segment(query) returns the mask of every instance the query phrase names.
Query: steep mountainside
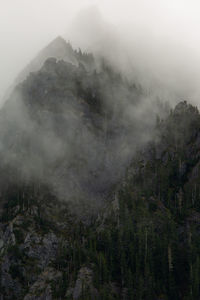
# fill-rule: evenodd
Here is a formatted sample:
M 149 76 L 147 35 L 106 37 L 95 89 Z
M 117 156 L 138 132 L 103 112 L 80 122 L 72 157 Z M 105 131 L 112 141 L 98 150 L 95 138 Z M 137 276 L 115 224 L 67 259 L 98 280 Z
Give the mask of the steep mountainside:
M 85 57 L 84 63 L 74 64 L 54 58 L 47 59 L 40 70 L 29 75 L 25 81 L 18 85 L 0 112 L 0 287 L 0 295 L 3 300 L 12 299 L 39 300 L 46 299 L 171 299 L 198 299 L 200 295 L 200 246 L 199 242 L 200 226 L 200 115 L 197 108 L 185 102 L 181 102 L 163 118 L 156 117 L 156 105 L 148 108 L 145 101 L 145 94 L 140 87 L 134 85 L 115 72 L 103 61 L 101 67 L 96 70 L 89 68 L 87 58 L 92 56 L 75 52 L 74 55 Z M 162 115 L 167 111 L 159 108 Z
M 137 119 L 128 114 L 128 110 L 135 108 L 142 97 L 141 91 L 127 82 L 108 67 L 104 65 L 101 71 L 89 71 L 80 63 L 78 67 L 63 61 L 58 61 L 54 58 L 49 58 L 38 72 L 31 73 L 24 82 L 18 85 L 0 113 L 1 128 L 0 133 L 0 155 L 2 159 L 2 168 L 15 170 L 18 179 L 30 181 L 36 178 L 48 185 L 53 189 L 59 199 L 66 201 L 80 202 L 85 199 L 88 205 L 100 206 L 112 187 L 122 176 L 137 144 L 142 143 L 146 138 L 145 122 L 139 123 Z M 4 178 L 1 186 L 5 187 L 7 180 L 10 186 L 10 174 Z

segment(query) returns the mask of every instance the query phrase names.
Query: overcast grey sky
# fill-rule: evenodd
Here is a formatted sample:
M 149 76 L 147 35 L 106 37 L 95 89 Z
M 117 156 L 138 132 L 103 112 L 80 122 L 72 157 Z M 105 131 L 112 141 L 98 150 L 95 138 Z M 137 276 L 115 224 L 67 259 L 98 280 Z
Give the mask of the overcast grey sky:
M 188 83 L 187 90 L 191 90 L 191 96 L 196 99 L 199 97 L 200 61 L 200 1 L 196 0 L 0 0 L 0 96 L 4 93 L 20 71 L 36 54 L 42 48 L 58 35 L 64 35 L 66 39 L 70 39 L 75 46 L 79 45 L 89 49 L 95 48 L 96 50 L 108 52 L 109 46 L 114 56 L 113 45 L 122 46 L 123 54 L 142 68 L 151 72 L 162 81 L 166 81 L 170 87 L 177 86 L 184 91 L 186 83 Z

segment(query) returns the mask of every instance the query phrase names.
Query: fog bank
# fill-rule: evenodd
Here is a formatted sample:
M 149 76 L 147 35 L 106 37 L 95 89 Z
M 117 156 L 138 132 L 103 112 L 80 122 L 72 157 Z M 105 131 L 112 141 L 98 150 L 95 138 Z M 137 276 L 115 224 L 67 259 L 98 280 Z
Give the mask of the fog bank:
M 200 5 L 199 1 L 179 0 L 171 0 L 167 1 L 154 0 L 150 1 L 144 0 L 95 1 L 89 0 L 75 1 L 53 0 L 49 1 L 45 0 L 38 1 L 28 0 L 5 1 L 0 0 L 0 35 L 1 39 L 0 62 L 1 67 L 0 86 L 0 97 L 6 91 L 17 75 L 37 53 L 42 48 L 58 35 L 63 35 L 66 39 L 71 41 L 73 46 L 106 55 L 118 68 L 135 77 L 154 90 L 155 86 L 163 92 L 165 88 L 168 94 L 175 94 L 175 98 L 186 98 L 195 103 L 199 103 L 200 51 L 200 21 L 199 17 Z

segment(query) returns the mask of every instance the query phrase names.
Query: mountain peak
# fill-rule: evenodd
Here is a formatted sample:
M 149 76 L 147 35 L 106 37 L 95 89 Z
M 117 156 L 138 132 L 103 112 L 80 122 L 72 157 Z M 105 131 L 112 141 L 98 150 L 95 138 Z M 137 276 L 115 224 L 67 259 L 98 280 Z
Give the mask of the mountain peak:
M 61 36 L 57 36 L 51 43 L 58 42 L 66 44 L 66 43 L 65 39 Z
M 198 114 L 198 112 L 197 108 L 193 106 L 190 104 L 188 104 L 186 100 L 182 100 L 184 101 L 179 102 L 176 106 L 174 110 L 174 114 L 183 114 L 187 113 L 188 115 L 188 113 L 193 114 L 193 113 Z
M 52 51 L 51 56 L 53 56 L 62 59 L 66 59 L 66 56 L 69 55 L 74 57 L 74 52 L 72 47 L 70 43 L 69 42 L 67 43 L 65 39 L 63 37 L 59 36 L 57 36 L 54 40 L 49 43 L 40 53 Z
M 53 57 L 57 59 L 58 60 L 63 60 L 67 62 L 69 62 L 75 65 L 78 65 L 77 59 L 76 59 L 74 51 L 70 43 L 65 41 L 65 39 L 60 36 L 57 36 L 56 38 L 49 43 L 46 47 L 41 50 L 38 54 L 27 66 L 19 75 L 16 80 L 15 84 L 17 84 L 23 81 L 29 74 L 29 73 L 38 71 L 41 68 L 44 63 L 48 58 Z

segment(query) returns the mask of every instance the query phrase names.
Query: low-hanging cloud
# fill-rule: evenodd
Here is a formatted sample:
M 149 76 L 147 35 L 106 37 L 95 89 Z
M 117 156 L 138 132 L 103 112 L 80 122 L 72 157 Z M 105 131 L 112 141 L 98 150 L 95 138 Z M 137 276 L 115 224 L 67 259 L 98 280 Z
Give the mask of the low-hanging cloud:
M 63 31 L 65 40 L 70 40 L 73 46 L 94 54 L 97 73 L 90 72 L 82 66 L 77 64 L 70 64 L 54 59 L 48 60 L 40 71 L 32 74 L 11 95 L 11 99 L 4 107 L 5 116 L 9 119 L 2 123 L 3 132 L 0 147 L 2 157 L 13 167 L 19 169 L 23 177 L 30 178 L 35 177 L 45 181 L 49 186 L 55 190 L 59 199 L 68 201 L 75 198 L 85 198 L 88 202 L 100 197 L 122 178 L 127 167 L 137 150 L 142 147 L 154 137 L 154 126 L 157 113 L 163 115 L 168 112 L 168 107 L 163 107 L 166 101 L 173 105 L 183 98 L 188 99 L 198 105 L 199 90 L 198 83 L 200 75 L 199 65 L 200 57 L 199 51 L 200 39 L 194 28 L 199 25 L 197 18 L 191 19 L 197 15 L 187 1 L 169 1 L 167 5 L 162 1 L 135 1 L 117 1 L 103 2 L 96 1 L 96 5 L 82 10 L 70 17 L 70 22 L 65 26 L 63 20 L 54 32 Z M 105 110 L 99 114 L 93 111 L 96 107 L 90 107 L 87 100 L 97 101 L 97 108 L 99 99 Z M 60 7 L 68 7 L 62 0 L 59 5 L 52 1 L 56 7 L 54 22 L 50 21 L 51 26 L 58 20 Z M 40 38 L 35 44 L 40 50 L 44 41 L 42 32 Z M 31 54 L 27 45 L 29 38 L 29 33 L 23 43 L 23 48 Z M 44 2 L 33 7 L 41 8 L 44 14 Z M 16 46 L 17 52 L 22 48 L 21 39 Z M 50 37 L 50 29 L 45 28 L 46 36 Z M 76 56 L 83 55 L 77 51 L 72 54 Z M 12 70 L 20 69 L 16 63 Z M 64 41 L 59 39 L 62 46 Z M 23 70 L 22 62 L 19 67 Z M 41 28 L 39 23 L 36 28 Z M 76 92 L 80 87 L 80 93 Z
M 44 0 L 40 1 L 27 0 L 6 1 L 0 0 L 0 30 L 1 42 L 0 63 L 2 72 L 0 78 L 0 97 L 6 91 L 20 71 L 32 59 L 34 55 L 57 35 L 64 34 L 66 39 L 71 41 L 75 47 L 80 47 L 106 55 L 119 67 L 124 69 L 133 75 L 139 77 L 145 83 L 151 85 L 154 81 L 161 89 L 165 88 L 173 92 L 179 97 L 185 97 L 198 104 L 199 92 L 199 81 L 200 73 L 199 69 L 200 59 L 200 22 L 199 18 L 200 6 L 198 0 L 171 0 L 167 1 L 153 0 L 129 0 L 107 1 L 101 0 L 51 1 Z
M 139 1 L 125 2 L 120 16 L 118 15 L 117 21 L 103 15 L 96 6 L 91 7 L 80 12 L 70 29 L 66 33 L 65 37 L 69 37 L 76 47 L 81 47 L 86 50 L 94 52 L 98 55 L 104 55 L 119 70 L 124 73 L 130 78 L 139 82 L 152 92 L 156 90 L 162 94 L 172 98 L 172 103 L 183 98 L 188 100 L 198 105 L 200 91 L 199 87 L 200 71 L 200 33 L 199 35 L 200 22 L 198 17 L 200 10 L 200 6 L 197 1 L 176 1 Z

